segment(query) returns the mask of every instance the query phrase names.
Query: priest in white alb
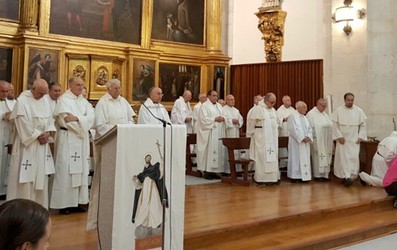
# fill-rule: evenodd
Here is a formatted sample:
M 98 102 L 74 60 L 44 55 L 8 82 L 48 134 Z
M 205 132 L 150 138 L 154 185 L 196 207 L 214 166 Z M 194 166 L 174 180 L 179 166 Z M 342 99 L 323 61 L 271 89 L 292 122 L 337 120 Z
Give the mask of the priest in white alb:
M 54 112 L 57 101 L 59 98 L 61 94 L 62 89 L 61 85 L 57 82 L 53 82 L 49 84 L 49 93 L 44 97 L 49 101 L 52 112 Z
M 282 99 L 283 104 L 277 109 L 277 116 L 280 121 L 279 134 L 280 137 L 287 137 L 289 136 L 288 132 L 287 123 L 288 117 L 292 114 L 296 113 L 296 111 L 291 105 L 291 99 L 288 95 L 284 95 Z M 288 157 L 288 148 L 279 148 L 279 157 Z M 288 160 L 286 159 L 281 159 L 280 162 L 280 168 L 286 168 L 288 164 Z
M 225 120 L 225 137 L 228 138 L 239 138 L 240 136 L 240 129 L 243 125 L 243 118 L 240 112 L 236 107 L 235 109 L 235 99 L 233 95 L 229 94 L 225 97 L 226 106 L 223 106 L 223 111 L 225 115 L 226 119 Z M 225 150 L 225 173 L 230 173 L 230 169 L 228 161 L 228 155 L 226 147 Z M 235 159 L 240 159 L 241 155 L 240 150 L 235 150 L 234 155 Z M 241 171 L 241 165 L 237 163 L 236 169 L 237 167 L 237 171 Z M 245 154 L 242 155 L 245 156 Z
M 353 184 L 353 181 L 357 178 L 359 171 L 359 160 L 360 142 L 367 139 L 366 124 L 366 115 L 361 109 L 354 104 L 354 96 L 351 92 L 344 95 L 344 105 L 336 109 L 332 114 L 333 128 L 333 140 L 336 140 L 336 145 L 334 165 L 334 175 L 337 177 L 342 179 L 342 183 L 347 187 Z
M 323 98 L 318 99 L 316 107 L 314 107 L 308 112 L 306 116 L 312 128 L 313 139 L 313 143 L 309 145 L 311 145 L 311 157 L 312 163 L 313 177 L 317 180 L 328 180 L 329 178 L 330 167 L 332 159 L 333 146 L 332 135 L 332 121 L 326 111 L 327 105 L 327 101 Z
M 192 97 L 192 93 L 188 90 L 185 90 L 182 97 L 181 95 L 175 102 L 172 109 L 171 114 L 171 120 L 172 124 L 185 124 L 187 133 L 193 133 L 193 113 L 190 105 L 190 101 Z
M 91 104 L 83 97 L 82 92 L 84 83 L 81 78 L 73 76 L 68 81 L 68 89 L 59 99 L 54 113 L 55 121 L 59 127 L 57 134 L 56 144 L 57 152 L 56 150 L 55 164 L 56 172 L 53 185 L 50 207 L 56 209 L 60 209 L 60 214 L 69 214 L 69 208 L 76 207 L 87 204 L 89 200 L 88 193 L 88 178 L 90 163 L 90 151 L 89 130 L 94 126 L 94 110 Z
M 100 98 L 95 108 L 95 118 L 94 127 L 96 131 L 94 135 L 98 138 L 106 134 L 110 130 L 118 124 L 134 124 L 133 118 L 135 114 L 129 103 L 125 98 L 121 96 L 121 82 L 117 79 L 111 79 L 106 83 L 107 93 Z M 87 227 L 88 230 L 95 229 L 97 225 L 98 200 L 102 158 L 101 155 L 101 148 L 100 144 L 95 144 L 94 150 L 95 166 L 94 175 L 90 191 L 90 204 L 88 212 Z
M 55 132 L 55 128 L 49 104 L 43 97 L 48 91 L 48 83 L 43 79 L 39 79 L 34 81 L 32 89 L 24 91 L 19 97 L 11 114 L 10 120 L 14 121 L 17 133 L 16 133 L 12 151 L 12 155 L 8 182 L 7 197 L 8 200 L 17 198 L 21 198 L 33 200 L 42 205 L 43 207 L 48 208 L 48 175 L 54 174 L 54 163 L 48 143 L 49 138 L 53 136 Z
M 383 180 L 386 173 L 390 164 L 391 160 L 397 157 L 397 131 L 393 131 L 390 136 L 386 137 L 379 143 L 377 147 L 377 151 L 373 157 L 372 164 L 371 173 L 369 174 L 364 171 L 358 174 L 363 183 L 366 184 L 377 187 L 382 187 Z
M 287 175 L 291 180 L 291 182 L 305 182 L 311 180 L 310 146 L 310 143 L 313 142 L 312 129 L 310 125 L 308 120 L 305 115 L 307 111 L 307 105 L 302 101 L 298 101 L 295 106 L 298 112 L 289 116 L 287 123 L 289 136 L 288 145 L 288 159 Z
M 273 107 L 276 102 L 276 96 L 272 93 L 267 93 L 262 101 L 259 102 L 258 105 L 253 108 L 248 121 L 247 122 L 247 136 L 251 137 L 250 149 L 249 153 L 251 158 L 255 163 L 255 170 L 254 181 L 259 185 L 272 185 L 279 184 L 280 174 L 278 160 L 278 127 L 279 125 L 275 109 Z
M 8 148 L 12 143 L 11 139 L 13 138 L 11 134 L 13 126 L 10 120 L 10 115 L 16 100 L 8 100 L 8 94 L 12 85 L 7 82 L 3 80 L 0 80 L 0 143 L 1 147 L 0 154 L 0 200 L 5 200 L 7 191 L 7 182 L 9 166 L 9 157 L 12 156 L 8 154 Z
M 162 124 L 163 122 L 167 123 L 171 123 L 169 116 L 165 107 L 160 103 L 162 99 L 163 95 L 161 88 L 157 87 L 152 87 L 149 91 L 149 97 L 141 106 L 139 110 L 138 117 L 138 124 Z
M 120 80 L 116 79 L 111 79 L 106 83 L 107 93 L 101 97 L 97 104 L 95 108 L 95 121 L 96 137 L 98 138 L 102 136 L 112 128 L 118 124 L 134 124 L 133 117 L 136 115 L 128 101 L 120 95 L 121 93 L 121 84 Z
M 193 115 L 193 122 L 194 126 L 193 127 L 193 133 L 196 133 L 197 131 L 197 126 L 198 114 L 201 106 L 207 99 L 207 95 L 204 93 L 200 93 L 198 97 L 199 101 L 193 108 L 192 117 Z
M 216 91 L 212 90 L 207 93 L 207 101 L 201 105 L 198 116 L 197 129 L 197 169 L 205 174 L 202 176 L 207 179 L 218 179 L 220 178 L 219 174 L 224 172 L 224 147 L 221 140 L 219 140 L 225 136 L 225 117 L 222 106 L 217 101 L 218 95 Z

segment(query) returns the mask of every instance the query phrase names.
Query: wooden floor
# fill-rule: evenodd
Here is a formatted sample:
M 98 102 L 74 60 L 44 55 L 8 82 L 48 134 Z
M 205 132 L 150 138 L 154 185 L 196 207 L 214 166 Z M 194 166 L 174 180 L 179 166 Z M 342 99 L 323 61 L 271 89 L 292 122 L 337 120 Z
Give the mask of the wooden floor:
M 221 183 L 201 185 L 186 186 L 185 227 L 185 249 L 325 249 L 367 239 L 379 235 L 397 231 L 397 210 L 392 208 L 392 198 L 387 196 L 383 189 L 366 186 L 361 186 L 358 182 L 349 188 L 346 188 L 336 181 L 327 182 L 295 183 L 284 181 L 279 186 L 265 187 L 259 187 L 254 184 L 247 187 L 230 185 Z M 85 232 L 86 213 L 66 215 L 52 214 L 53 229 L 50 249 L 66 250 L 71 249 L 97 249 L 97 239 L 96 232 Z M 353 230 L 363 232 L 352 235 Z M 346 220 L 342 216 L 350 216 Z M 328 231 L 332 229 L 336 232 Z

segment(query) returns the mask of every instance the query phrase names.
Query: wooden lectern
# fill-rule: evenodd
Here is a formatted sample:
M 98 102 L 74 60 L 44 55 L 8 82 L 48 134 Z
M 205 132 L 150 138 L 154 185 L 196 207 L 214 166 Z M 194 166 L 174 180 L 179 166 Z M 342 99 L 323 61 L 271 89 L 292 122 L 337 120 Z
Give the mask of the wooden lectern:
M 166 249 L 183 249 L 184 213 L 185 158 L 186 130 L 185 126 L 172 125 L 174 127 L 167 126 L 164 151 L 163 133 L 164 131 L 162 125 L 119 125 L 94 142 L 100 155 L 100 161 L 95 174 L 99 174 L 98 204 L 89 204 L 98 207 L 97 219 L 97 226 L 100 249 L 154 249 L 162 246 Z M 149 187 L 151 191 L 145 192 L 157 192 L 151 176 L 142 177 L 145 170 L 149 168 L 148 166 L 159 166 L 160 178 L 165 180 L 169 206 L 165 210 L 165 224 L 162 219 L 159 227 L 153 228 L 149 225 L 152 218 L 143 220 L 139 226 L 137 220 L 132 220 L 135 203 L 138 204 L 136 197 L 136 190 L 140 190 L 138 197 L 144 196 L 144 188 Z M 141 214 L 145 214 L 146 210 L 150 210 L 148 217 L 152 215 L 154 210 L 159 211 L 159 209 L 152 209 L 152 207 L 159 208 L 159 199 L 154 199 L 157 207 L 152 205 L 149 200 L 148 206 L 141 210 Z M 135 229 L 139 227 L 151 230 L 143 232 Z M 136 187 L 136 182 L 142 180 L 143 185 Z M 165 154 L 165 169 L 163 166 L 164 152 Z M 138 207 L 143 203 L 140 197 Z M 132 178 L 140 175 L 140 179 Z M 166 225 L 163 232 L 162 225 Z
M 367 173 L 367 174 L 371 174 L 372 166 L 372 160 L 374 156 L 377 151 L 377 146 L 379 142 L 380 141 L 375 140 L 373 141 L 362 141 L 360 144 L 360 151 L 359 155 L 360 163 L 360 172 L 363 171 Z

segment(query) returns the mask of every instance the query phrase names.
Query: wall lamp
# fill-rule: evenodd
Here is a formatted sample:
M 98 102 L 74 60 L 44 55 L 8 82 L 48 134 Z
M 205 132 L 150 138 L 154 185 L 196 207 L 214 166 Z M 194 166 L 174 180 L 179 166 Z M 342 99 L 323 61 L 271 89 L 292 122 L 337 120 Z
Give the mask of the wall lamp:
M 343 30 L 347 36 L 351 33 L 352 29 L 349 22 L 351 22 L 355 20 L 356 19 L 361 19 L 365 18 L 366 13 L 366 9 L 361 9 L 357 10 L 355 7 L 351 6 L 352 2 L 352 0 L 344 0 L 344 3 L 343 1 L 344 6 L 336 8 L 332 18 L 336 23 L 345 22 L 345 25 L 343 29 Z

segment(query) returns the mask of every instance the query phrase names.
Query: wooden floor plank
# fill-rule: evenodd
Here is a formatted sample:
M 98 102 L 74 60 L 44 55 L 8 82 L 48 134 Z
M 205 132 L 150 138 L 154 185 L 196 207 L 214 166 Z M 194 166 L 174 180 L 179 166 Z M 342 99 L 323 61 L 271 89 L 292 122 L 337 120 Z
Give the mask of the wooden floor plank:
M 304 214 L 311 215 L 313 221 L 321 217 L 325 218 L 334 216 L 333 213 L 349 213 L 362 212 L 368 208 L 376 210 L 378 206 L 391 207 L 391 198 L 387 196 L 383 189 L 371 187 L 365 187 L 357 183 L 347 189 L 338 182 L 313 182 L 306 184 L 294 184 L 284 181 L 279 186 L 265 187 L 260 187 L 253 185 L 247 187 L 231 185 L 221 183 L 202 185 L 186 186 L 185 217 L 185 242 L 210 233 L 219 233 L 236 230 L 244 230 L 249 232 L 249 228 L 262 227 L 263 223 L 272 223 L 287 230 L 293 230 L 293 226 L 285 221 L 292 220 L 297 224 Z M 52 249 L 61 250 L 78 249 L 97 250 L 97 236 L 95 231 L 85 232 L 86 212 L 67 215 L 51 214 L 53 223 L 52 238 L 50 244 Z M 264 236 L 254 236 L 249 244 L 236 249 L 250 249 L 245 247 L 254 246 L 256 250 L 267 245 L 272 246 L 285 242 L 285 235 L 281 234 L 270 239 L 265 243 L 258 240 Z M 302 233 L 303 236 L 312 234 L 314 232 L 337 226 L 331 220 L 325 220 L 324 229 L 314 227 Z M 235 248 L 236 241 L 241 243 L 241 239 L 224 243 L 221 238 L 219 245 L 214 245 L 212 249 Z M 390 213 L 383 218 L 383 214 L 378 220 L 391 220 L 389 216 L 397 216 L 392 208 Z

